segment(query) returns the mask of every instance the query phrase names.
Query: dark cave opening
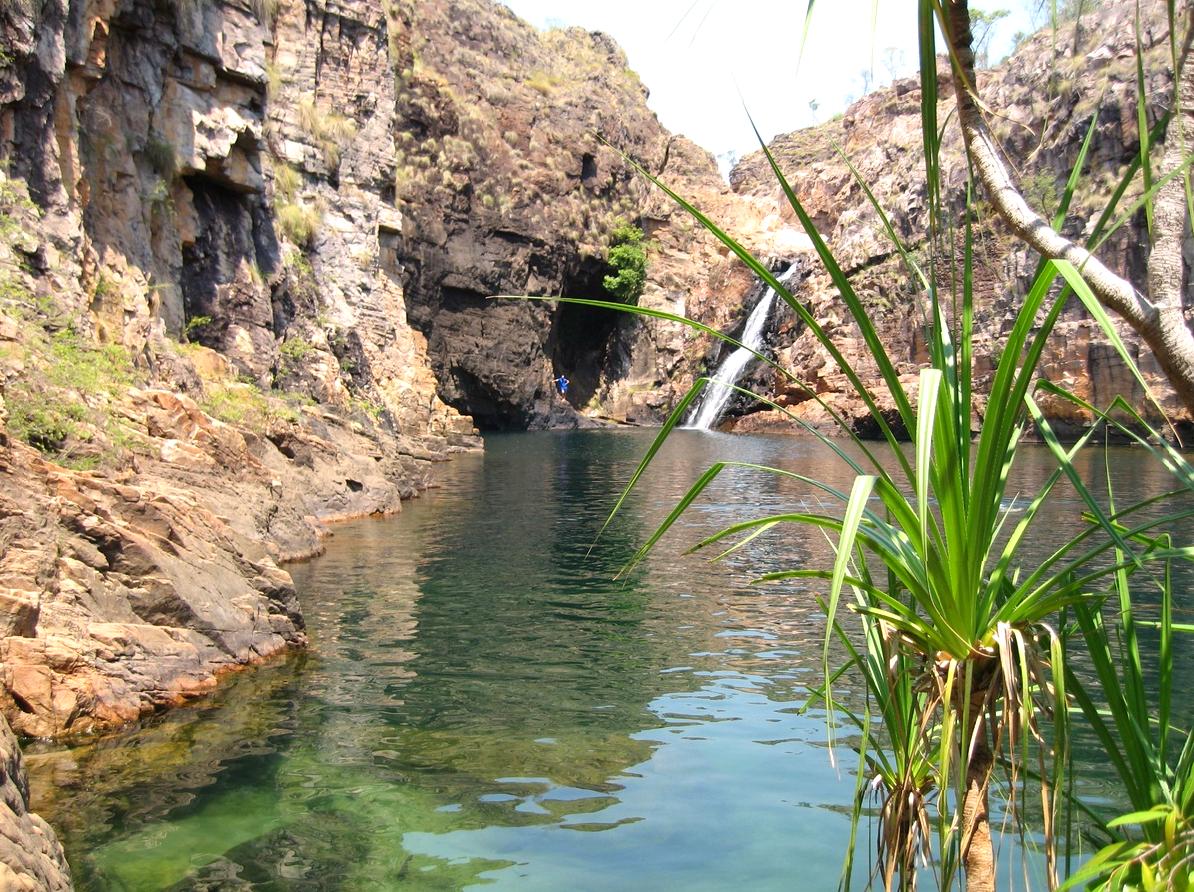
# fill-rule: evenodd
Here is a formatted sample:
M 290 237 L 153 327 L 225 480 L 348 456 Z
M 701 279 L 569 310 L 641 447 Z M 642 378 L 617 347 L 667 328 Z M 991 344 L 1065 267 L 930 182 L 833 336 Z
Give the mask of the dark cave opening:
M 223 338 L 229 322 L 229 308 L 221 298 L 220 288 L 233 281 L 238 264 L 244 259 L 255 266 L 257 259 L 252 208 L 245 194 L 229 189 L 226 185 L 203 174 L 193 174 L 182 179 L 191 192 L 195 212 L 200 224 L 196 239 L 182 248 L 183 269 L 181 279 L 183 319 L 187 337 L 213 349 L 223 349 Z
M 593 398 L 610 363 L 615 335 L 624 319 L 624 313 L 613 310 L 560 302 L 554 316 L 551 337 L 551 356 L 554 377 L 565 376 L 570 382 L 566 398 L 573 407 L 584 408 Z M 606 272 L 605 263 L 595 258 L 585 260 L 576 275 L 566 283 L 562 296 L 589 299 L 611 299 L 602 286 L 602 279 Z

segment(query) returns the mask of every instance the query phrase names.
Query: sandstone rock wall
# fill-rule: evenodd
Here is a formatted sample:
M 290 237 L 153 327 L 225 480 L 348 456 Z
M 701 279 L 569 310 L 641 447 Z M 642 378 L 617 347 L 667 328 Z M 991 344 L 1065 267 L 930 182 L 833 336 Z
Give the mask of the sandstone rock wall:
M 0 707 L 22 734 L 51 735 L 119 724 L 209 690 L 221 673 L 305 642 L 292 585 L 278 563 L 318 552 L 324 520 L 393 512 L 428 483 L 430 463 L 479 445 L 471 420 L 439 401 L 423 337 L 407 325 L 399 263 L 387 247 L 403 224 L 393 196 L 393 87 L 385 19 L 370 3 L 336 4 L 314 17 L 309 4 L 281 5 L 275 22 L 261 4 L 139 0 L 49 1 L 0 9 L 4 55 L 0 66 L 0 329 L 0 393 L 8 399 L 10 437 L 0 423 L 0 588 L 4 637 L 0 641 Z M 311 232 L 299 239 L 286 209 L 310 210 Z M 321 112 L 347 122 L 331 146 Z M 274 60 L 283 41 L 296 52 Z
M 609 37 L 573 29 L 540 33 L 487 0 L 410 0 L 395 5 L 390 26 L 398 91 L 398 193 L 407 223 L 396 246 L 406 265 L 410 322 L 427 336 L 442 396 L 489 428 L 572 426 L 598 416 L 649 423 L 660 421 L 691 379 L 695 349 L 681 326 L 637 320 L 575 306 L 488 300 L 497 293 L 608 299 L 601 285 L 610 235 L 620 221 L 642 225 L 652 242 L 644 306 L 688 313 L 719 325 L 737 312 L 750 283 L 716 245 L 633 169 L 626 156 L 740 228 L 765 254 L 773 251 L 754 215 L 754 203 L 731 195 L 708 153 L 664 130 L 645 104 L 646 90 Z M 567 402 L 556 395 L 550 380 L 563 372 L 573 381 Z
M 562 304 L 490 299 L 496 293 L 599 298 L 610 232 L 622 221 L 642 225 L 651 241 L 649 279 L 640 303 L 733 331 L 751 308 L 753 283 L 744 268 L 635 171 L 632 162 L 658 174 L 767 260 L 800 263 L 801 295 L 865 369 L 866 352 L 756 156 L 737 167 L 731 193 L 705 151 L 665 131 L 645 105 L 646 91 L 609 37 L 573 30 L 539 33 L 489 0 L 251 2 L 243 0 L 48 0 L 0 8 L 0 159 L 0 370 L 17 434 L 5 451 L 11 552 L 1 702 L 18 731 L 43 735 L 124 721 L 209 687 L 218 673 L 302 642 L 301 622 L 279 562 L 319 550 L 320 520 L 391 512 L 426 483 L 429 463 L 478 444 L 472 427 L 517 428 L 660 420 L 699 373 L 714 366 L 720 350 L 681 327 Z M 774 143 L 806 204 L 879 319 L 881 334 L 910 380 L 925 357 L 919 300 L 834 146 L 841 143 L 917 251 L 927 228 L 919 160 L 919 88 L 909 80 L 861 100 L 839 120 Z M 982 76 L 983 93 L 1006 114 L 1002 134 L 1041 197 L 1056 189 L 1096 106 L 1101 109 L 1090 184 L 1066 226 L 1079 234 L 1108 183 L 1133 155 L 1132 31 L 1112 20 L 1107 33 L 1085 33 L 1078 62 L 1060 61 L 1047 34 L 1030 40 L 1010 65 Z M 979 230 L 980 369 L 990 365 L 1033 260 L 992 227 Z M 1066 316 L 1044 369 L 1096 401 L 1133 385 L 1077 311 Z M 771 321 L 771 342 L 800 379 L 867 429 L 839 371 L 788 314 Z M 825 420 L 806 392 L 756 371 L 753 381 L 817 423 Z M 1142 232 L 1127 226 L 1110 246 L 1113 265 L 1140 274 Z M 945 171 L 955 208 L 962 174 L 960 147 L 952 134 Z M 111 346 L 129 362 L 119 379 L 95 381 Z M 1153 54 L 1164 52 L 1163 31 L 1150 24 L 1143 35 Z M 566 401 L 550 384 L 562 372 L 574 381 Z M 110 556 L 88 537 L 101 522 Z M 186 569 L 186 555 L 203 553 L 211 564 Z M 1159 98 L 1167 85 L 1162 73 L 1148 87 Z M 1146 353 L 1140 363 L 1162 389 Z M 757 412 L 741 426 L 771 423 Z
M 62 848 L 53 830 L 37 815 L 30 812 L 28 783 L 18 742 L 4 719 L 0 716 L 0 888 L 14 892 L 64 892 L 73 888 L 69 868 Z
M 751 282 L 636 174 L 622 153 L 746 224 L 754 205 L 729 193 L 707 153 L 661 129 L 622 53 L 606 36 L 573 30 L 540 34 L 488 0 L 278 2 L 236 0 L 46 0 L 0 9 L 6 56 L 0 59 L 0 348 L 0 378 L 10 417 L 3 448 L 6 636 L 0 642 L 0 707 L 22 734 L 51 735 L 123 723 L 211 688 L 219 674 L 303 643 L 302 624 L 282 561 L 318 552 L 323 520 L 392 512 L 427 483 L 429 463 L 479 445 L 469 413 L 490 428 L 591 425 L 597 416 L 656 422 L 668 410 L 701 354 L 679 326 L 546 303 L 489 300 L 496 293 L 599 297 L 609 234 L 622 221 L 642 224 L 653 240 L 652 274 L 642 302 L 722 324 L 732 320 Z M 549 383 L 562 372 L 575 381 L 567 401 Z

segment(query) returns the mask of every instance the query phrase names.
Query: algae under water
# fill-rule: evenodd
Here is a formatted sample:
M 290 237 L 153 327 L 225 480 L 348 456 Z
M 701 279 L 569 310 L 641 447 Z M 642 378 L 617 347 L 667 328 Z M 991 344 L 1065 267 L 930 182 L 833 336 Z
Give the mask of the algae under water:
M 847 842 L 856 756 L 842 736 L 832 765 L 823 711 L 800 712 L 820 674 L 823 624 L 807 585 L 748 586 L 749 575 L 784 566 L 830 564 L 832 549 L 818 533 L 795 527 L 755 541 L 721 565 L 682 552 L 698 538 L 753 512 L 811 503 L 799 485 L 750 472 L 720 479 L 662 546 L 622 581 L 611 578 L 700 473 L 724 456 L 787 467 L 848 486 L 848 473 L 812 439 L 677 432 L 615 523 L 588 551 L 612 504 L 649 442 L 651 432 L 600 431 L 489 436 L 484 455 L 464 456 L 440 468 L 440 487 L 413 501 L 398 518 L 337 526 L 324 557 L 291 567 L 312 638 L 309 652 L 233 678 L 212 697 L 122 733 L 70 747 L 33 745 L 28 754 L 36 807 L 63 837 L 80 890 L 461 888 L 475 883 L 523 889 L 731 888 L 834 888 Z M 1150 492 L 1165 482 L 1138 453 L 1121 449 L 1114 463 L 1118 496 Z M 1082 506 L 1060 491 L 1048 508 L 1060 523 L 1075 523 Z M 1114 787 L 1096 770 L 1082 775 L 1092 794 L 1115 798 Z M 1045 472 L 1047 453 L 1026 448 L 1026 480 Z M 1090 479 L 1099 476 L 1101 452 L 1089 452 Z M 1020 859 L 1018 844 L 1008 844 L 1000 858 Z

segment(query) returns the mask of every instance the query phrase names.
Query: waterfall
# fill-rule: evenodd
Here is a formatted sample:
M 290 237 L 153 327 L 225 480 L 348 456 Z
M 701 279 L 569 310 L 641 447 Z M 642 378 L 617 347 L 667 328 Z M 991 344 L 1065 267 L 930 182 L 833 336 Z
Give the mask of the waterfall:
M 743 333 L 738 340 L 744 347 L 737 348 L 721 363 L 684 426 L 690 429 L 711 430 L 720 417 L 734 392 L 732 387 L 740 377 L 748 364 L 762 345 L 762 336 L 771 308 L 777 295 L 774 289 L 768 287 L 748 318 Z M 777 279 L 784 284 L 797 269 L 795 264 Z

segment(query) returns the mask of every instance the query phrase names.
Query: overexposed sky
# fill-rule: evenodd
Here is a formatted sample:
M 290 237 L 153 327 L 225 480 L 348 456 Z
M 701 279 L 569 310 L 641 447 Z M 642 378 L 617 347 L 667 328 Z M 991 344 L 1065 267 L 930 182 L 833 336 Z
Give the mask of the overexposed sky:
M 864 93 L 864 75 L 880 85 L 916 71 L 916 0 L 880 0 L 876 23 L 873 0 L 821 0 L 815 6 L 808 41 L 797 72 L 806 3 L 801 0 L 501 0 L 518 15 L 540 29 L 575 25 L 608 33 L 616 39 L 651 92 L 650 105 L 668 129 L 685 135 L 719 156 L 731 151 L 741 155 L 758 147 L 743 108 L 744 101 L 765 139 L 828 119 Z M 1031 30 L 1025 0 L 974 0 L 973 8 L 1011 10 L 993 31 L 992 59 L 1007 55 L 1014 32 Z

